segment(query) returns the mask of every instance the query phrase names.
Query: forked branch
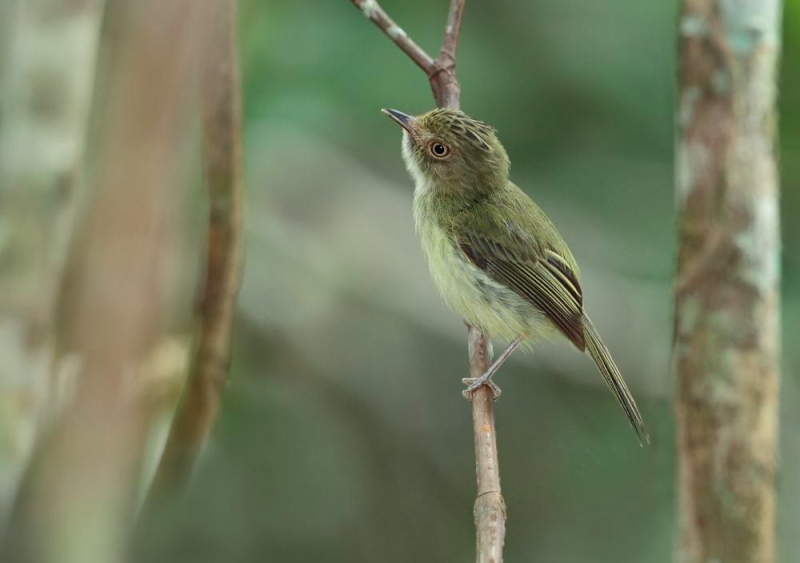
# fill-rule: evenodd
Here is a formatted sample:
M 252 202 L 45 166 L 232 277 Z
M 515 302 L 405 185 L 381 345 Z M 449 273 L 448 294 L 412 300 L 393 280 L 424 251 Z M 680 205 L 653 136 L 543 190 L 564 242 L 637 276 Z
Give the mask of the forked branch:
M 398 46 L 401 50 L 429 76 L 433 74 L 435 66 L 435 61 L 407 35 L 405 31 L 395 23 L 375 0 L 352 0 L 354 5 Z
M 493 403 L 494 397 L 491 389 L 485 385 L 472 392 L 472 407 L 477 479 L 477 495 L 474 512 L 478 563 L 502 563 L 506 516 L 505 504 L 501 494 Z M 438 107 L 460 108 L 460 87 L 455 74 L 458 44 L 465 0 L 451 0 L 442 47 L 437 57 L 433 59 L 406 34 L 386 13 L 375 0 L 350 0 L 426 73 Z M 476 378 L 482 375 L 488 368 L 491 362 L 491 350 L 486 337 L 480 330 L 470 326 L 468 335 L 470 366 L 470 376 Z
M 451 0 L 442 46 L 438 55 L 435 59 L 411 39 L 408 35 L 383 9 L 376 0 L 351 0 L 353 4 L 402 50 L 412 61 L 424 71 L 429 80 L 435 101 L 439 107 L 460 108 L 460 86 L 455 75 L 456 54 L 464 8 L 466 0 Z

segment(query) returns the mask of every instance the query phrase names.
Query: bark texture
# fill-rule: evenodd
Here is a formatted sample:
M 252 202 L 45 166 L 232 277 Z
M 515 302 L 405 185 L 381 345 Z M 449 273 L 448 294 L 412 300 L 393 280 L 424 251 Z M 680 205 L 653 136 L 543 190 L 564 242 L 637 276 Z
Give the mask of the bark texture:
M 681 563 L 768 563 L 775 559 L 775 488 L 779 366 L 779 192 L 776 159 L 776 70 L 780 48 L 780 0 L 684 0 L 679 26 L 679 97 L 676 166 L 677 200 L 680 238 L 676 290 L 674 357 L 677 380 L 676 406 L 678 459 L 679 531 L 676 560 Z

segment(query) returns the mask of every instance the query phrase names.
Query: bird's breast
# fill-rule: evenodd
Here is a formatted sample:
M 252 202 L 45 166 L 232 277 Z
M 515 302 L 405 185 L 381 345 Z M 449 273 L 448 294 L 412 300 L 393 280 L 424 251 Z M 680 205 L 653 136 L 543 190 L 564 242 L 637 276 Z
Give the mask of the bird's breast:
M 549 330 L 540 312 L 512 290 L 494 280 L 485 272 L 474 265 L 459 247 L 456 236 L 437 220 L 436 214 L 432 213 L 429 193 L 417 193 L 414 204 L 415 224 L 435 287 L 445 303 L 469 324 L 480 328 L 489 334 L 509 341 L 519 335 L 530 335 Z

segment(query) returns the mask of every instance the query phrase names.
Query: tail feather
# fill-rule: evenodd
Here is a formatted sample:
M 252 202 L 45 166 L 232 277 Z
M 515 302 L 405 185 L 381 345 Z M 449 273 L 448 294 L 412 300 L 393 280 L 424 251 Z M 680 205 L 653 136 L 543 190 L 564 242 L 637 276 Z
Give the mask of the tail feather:
M 631 425 L 636 432 L 641 444 L 650 443 L 650 438 L 644 424 L 642 417 L 634 399 L 610 354 L 588 316 L 584 315 L 583 320 L 587 351 L 594 361 L 608 386 L 625 412 Z

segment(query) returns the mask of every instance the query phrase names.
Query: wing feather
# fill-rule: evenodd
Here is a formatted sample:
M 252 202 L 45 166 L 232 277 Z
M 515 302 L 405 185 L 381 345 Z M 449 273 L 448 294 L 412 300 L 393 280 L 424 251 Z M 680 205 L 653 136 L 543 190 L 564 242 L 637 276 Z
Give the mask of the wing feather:
M 473 234 L 463 235 L 460 245 L 465 254 L 476 266 L 484 271 L 494 280 L 507 286 L 544 313 L 551 322 L 582 352 L 586 346 L 583 323 L 582 292 L 576 276 L 564 259 L 552 250 L 546 250 L 543 256 L 537 256 L 533 251 L 526 255 L 518 251 L 514 251 L 488 238 Z

